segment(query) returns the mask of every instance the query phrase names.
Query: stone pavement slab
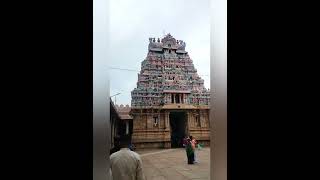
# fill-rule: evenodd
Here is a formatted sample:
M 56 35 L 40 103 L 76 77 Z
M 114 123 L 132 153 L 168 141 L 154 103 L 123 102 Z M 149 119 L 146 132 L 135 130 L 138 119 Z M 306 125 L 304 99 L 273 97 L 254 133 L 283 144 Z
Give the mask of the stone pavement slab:
M 209 180 L 210 170 L 210 148 L 205 148 L 196 151 L 197 159 L 200 162 L 192 165 L 187 165 L 187 159 L 185 149 L 180 148 L 178 149 L 174 149 L 160 150 L 162 149 L 151 150 L 137 151 L 137 153 L 141 155 L 145 175 L 147 180 L 189 180 L 193 179 L 204 180 Z

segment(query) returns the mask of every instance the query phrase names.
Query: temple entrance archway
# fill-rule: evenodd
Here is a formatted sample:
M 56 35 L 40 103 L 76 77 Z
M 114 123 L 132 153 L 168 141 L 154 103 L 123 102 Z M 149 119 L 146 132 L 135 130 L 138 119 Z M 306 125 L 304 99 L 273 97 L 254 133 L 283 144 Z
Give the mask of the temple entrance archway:
M 183 111 L 172 111 L 174 112 L 170 112 L 169 117 L 170 122 L 171 138 L 171 148 L 178 148 L 183 147 L 182 142 L 183 142 L 183 138 L 187 135 L 187 113 Z

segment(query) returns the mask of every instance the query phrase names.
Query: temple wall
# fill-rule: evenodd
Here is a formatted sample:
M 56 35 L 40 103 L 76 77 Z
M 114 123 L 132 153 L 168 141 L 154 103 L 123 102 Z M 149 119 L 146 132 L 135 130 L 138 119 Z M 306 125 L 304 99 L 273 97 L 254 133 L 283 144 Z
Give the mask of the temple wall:
M 168 117 L 170 110 L 166 111 L 160 113 L 160 126 L 154 126 L 154 120 L 152 114 L 146 115 L 141 114 L 140 116 L 137 110 L 137 114 L 133 116 L 133 127 L 132 142 L 137 149 L 150 148 L 171 148 L 171 142 L 170 121 L 166 119 L 166 114 L 168 119 Z M 199 128 L 196 123 L 195 116 L 190 110 L 185 110 L 189 116 L 186 117 L 187 127 L 187 133 L 193 136 L 197 139 L 199 143 L 202 143 L 207 146 L 209 145 L 210 137 L 209 121 L 208 116 L 209 110 L 201 110 L 200 119 L 201 124 Z M 144 113 L 151 112 L 145 109 Z

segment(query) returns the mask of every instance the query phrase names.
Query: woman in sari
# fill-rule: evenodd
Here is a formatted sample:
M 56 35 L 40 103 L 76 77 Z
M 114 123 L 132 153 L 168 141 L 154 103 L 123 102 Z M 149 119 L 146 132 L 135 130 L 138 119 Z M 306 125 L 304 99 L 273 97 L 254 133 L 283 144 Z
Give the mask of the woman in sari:
M 188 138 L 187 141 L 186 147 L 186 151 L 188 159 L 188 164 L 194 164 L 194 152 L 192 147 L 192 143 L 190 138 Z

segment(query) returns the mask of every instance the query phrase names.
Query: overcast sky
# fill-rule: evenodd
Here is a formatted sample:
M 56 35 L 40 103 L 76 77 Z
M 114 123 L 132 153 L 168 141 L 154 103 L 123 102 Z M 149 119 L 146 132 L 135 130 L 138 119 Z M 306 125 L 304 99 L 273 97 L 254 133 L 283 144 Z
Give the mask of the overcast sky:
M 204 79 L 206 88 L 210 88 L 210 8 L 209 4 L 210 0 L 120 0 L 110 0 L 110 8 L 109 12 L 110 18 L 110 31 L 111 39 L 110 43 L 111 53 L 110 59 L 108 63 L 110 67 L 129 69 L 140 71 L 141 67 L 141 63 L 146 57 L 148 50 L 149 37 L 163 37 L 163 32 L 170 33 L 175 39 L 186 41 L 186 49 L 194 63 L 199 75 Z M 127 71 L 110 69 L 110 95 L 122 93 L 116 97 L 116 104 L 129 104 L 131 107 L 131 97 L 130 92 L 136 87 L 138 72 L 132 71 Z

